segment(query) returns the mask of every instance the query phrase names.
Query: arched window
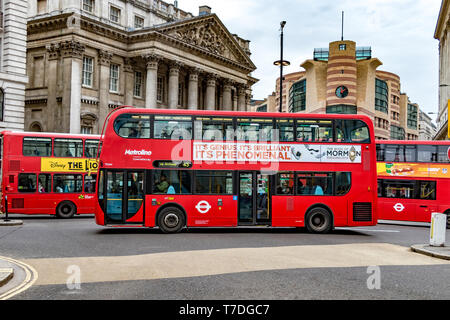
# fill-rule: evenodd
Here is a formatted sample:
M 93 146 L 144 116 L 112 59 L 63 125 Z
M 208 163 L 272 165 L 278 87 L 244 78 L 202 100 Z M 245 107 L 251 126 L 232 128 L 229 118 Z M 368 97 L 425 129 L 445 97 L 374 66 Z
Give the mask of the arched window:
M 28 129 L 32 132 L 42 132 L 42 126 L 37 122 L 35 122 L 30 125 L 30 129 Z

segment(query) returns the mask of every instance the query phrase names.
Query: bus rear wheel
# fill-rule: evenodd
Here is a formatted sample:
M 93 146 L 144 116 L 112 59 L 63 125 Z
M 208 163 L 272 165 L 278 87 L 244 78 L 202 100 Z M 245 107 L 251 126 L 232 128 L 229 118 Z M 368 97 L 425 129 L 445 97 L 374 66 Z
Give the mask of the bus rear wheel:
M 58 206 L 56 210 L 56 214 L 58 218 L 68 219 L 73 217 L 76 213 L 77 210 L 75 204 L 69 201 L 62 201 Z
M 185 220 L 183 212 L 179 208 L 175 207 L 165 207 L 160 213 L 158 217 L 158 225 L 163 233 L 176 233 L 180 231 L 185 225 Z
M 307 230 L 311 233 L 326 233 L 330 232 L 333 226 L 332 217 L 329 211 L 324 208 L 320 207 L 316 207 L 308 211 L 307 215 L 306 213 L 305 223 Z

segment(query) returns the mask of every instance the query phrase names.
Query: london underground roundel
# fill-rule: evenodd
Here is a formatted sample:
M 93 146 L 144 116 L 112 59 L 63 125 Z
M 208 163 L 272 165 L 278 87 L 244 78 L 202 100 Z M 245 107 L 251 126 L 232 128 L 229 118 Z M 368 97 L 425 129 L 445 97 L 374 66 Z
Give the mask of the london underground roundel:
M 447 155 L 449 162 L 450 160 L 450 146 L 447 151 Z

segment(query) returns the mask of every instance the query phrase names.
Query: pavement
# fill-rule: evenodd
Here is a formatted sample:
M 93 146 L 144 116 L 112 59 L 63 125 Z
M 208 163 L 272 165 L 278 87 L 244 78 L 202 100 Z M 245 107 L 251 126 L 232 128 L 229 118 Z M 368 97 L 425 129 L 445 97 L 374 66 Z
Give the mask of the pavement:
M 412 251 L 430 256 L 437 258 L 448 260 L 450 260 L 450 247 L 446 246 L 439 247 L 435 246 L 432 246 L 424 244 L 419 244 L 415 245 L 411 246 Z

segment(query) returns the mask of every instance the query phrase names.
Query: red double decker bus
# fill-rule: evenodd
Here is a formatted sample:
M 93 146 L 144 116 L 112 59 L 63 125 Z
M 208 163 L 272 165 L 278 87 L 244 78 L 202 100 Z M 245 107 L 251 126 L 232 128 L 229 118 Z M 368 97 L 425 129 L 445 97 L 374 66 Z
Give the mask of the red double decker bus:
M 310 232 L 325 233 L 338 226 L 371 226 L 377 224 L 376 203 L 376 152 L 372 122 L 368 117 L 357 115 L 330 115 L 259 113 L 245 112 L 139 109 L 125 107 L 112 112 L 105 123 L 102 153 L 100 157 L 96 215 L 98 225 L 133 225 L 160 228 L 164 233 L 177 232 L 186 227 L 229 227 L 244 226 L 307 227 Z
M 96 159 L 100 135 L 81 135 L 46 133 L 2 131 L 1 136 L 1 151 L 2 211 L 5 212 L 5 199 L 7 195 L 8 213 L 33 214 L 45 214 L 56 215 L 62 218 L 69 218 L 76 214 L 94 214 L 95 194 L 98 164 Z
M 389 141 L 381 140 L 377 142 L 377 164 L 379 209 L 379 219 L 418 222 L 430 222 L 432 212 L 438 212 L 447 214 L 447 226 L 450 227 L 450 141 Z

